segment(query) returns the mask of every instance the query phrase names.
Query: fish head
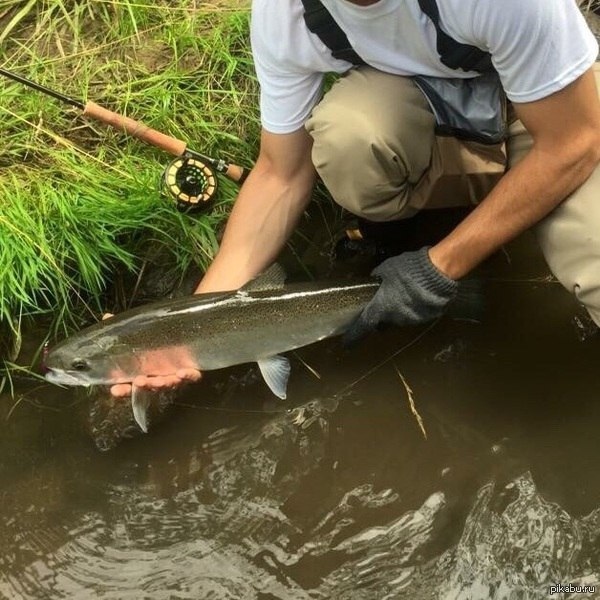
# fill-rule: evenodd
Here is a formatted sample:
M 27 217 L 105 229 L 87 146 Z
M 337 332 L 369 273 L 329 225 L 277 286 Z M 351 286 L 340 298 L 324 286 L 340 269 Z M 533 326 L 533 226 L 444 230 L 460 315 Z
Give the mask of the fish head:
M 198 368 L 196 360 L 190 348 L 185 344 L 166 344 L 156 324 L 157 320 L 156 313 L 145 314 L 141 311 L 136 312 L 132 310 L 91 326 L 67 338 L 48 351 L 43 364 L 46 379 L 53 383 L 72 386 L 111 385 L 122 383 L 132 383 L 136 376 L 166 376 L 174 374 L 180 369 Z
M 131 382 L 135 373 L 135 354 L 131 348 L 109 335 L 102 335 L 100 327 L 94 326 L 68 338 L 49 350 L 45 357 L 43 366 L 45 377 L 49 382 L 64 385 L 75 386 L 108 385 Z

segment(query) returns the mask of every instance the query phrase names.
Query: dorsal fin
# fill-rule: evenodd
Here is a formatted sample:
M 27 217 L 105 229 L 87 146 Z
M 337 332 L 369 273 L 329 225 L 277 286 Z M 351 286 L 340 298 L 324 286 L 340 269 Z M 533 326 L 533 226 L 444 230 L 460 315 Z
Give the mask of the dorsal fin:
M 240 291 L 248 292 L 255 291 L 265 291 L 279 289 L 283 288 L 286 277 L 286 273 L 279 263 L 273 263 L 272 265 L 241 288 Z

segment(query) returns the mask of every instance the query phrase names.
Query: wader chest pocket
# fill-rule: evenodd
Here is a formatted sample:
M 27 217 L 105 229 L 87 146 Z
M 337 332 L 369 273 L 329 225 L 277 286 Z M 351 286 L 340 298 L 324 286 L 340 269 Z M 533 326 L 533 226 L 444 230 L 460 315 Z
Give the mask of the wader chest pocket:
M 445 136 L 452 136 L 462 139 L 475 141 L 485 144 L 497 144 L 502 142 L 507 136 L 506 98 L 496 72 L 490 72 L 469 79 L 414 76 L 415 83 L 426 97 L 436 120 L 436 135 Z

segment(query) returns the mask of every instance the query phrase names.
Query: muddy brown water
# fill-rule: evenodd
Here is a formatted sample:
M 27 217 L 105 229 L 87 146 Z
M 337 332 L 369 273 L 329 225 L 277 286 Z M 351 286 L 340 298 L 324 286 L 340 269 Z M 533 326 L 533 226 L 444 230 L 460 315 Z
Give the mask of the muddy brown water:
M 0 444 L 0 597 L 10 599 L 104 598 L 109 599 L 486 599 L 549 598 L 551 584 L 597 586 L 595 595 L 555 594 L 553 598 L 600 597 L 600 368 L 600 336 L 580 343 L 570 322 L 577 307 L 558 285 L 537 279 L 546 274 L 537 254 L 521 251 L 519 264 L 500 269 L 487 287 L 488 310 L 481 325 L 445 320 L 431 328 L 384 331 L 347 350 L 334 339 L 292 353 L 293 370 L 287 402 L 275 401 L 249 366 L 208 374 L 202 382 L 181 391 L 172 410 L 148 435 L 125 441 L 109 452 L 99 452 L 81 422 L 82 401 L 72 391 L 33 383 L 16 383 L 24 398 L 6 420 L 12 401 L 3 397 Z M 403 375 L 428 434 L 425 440 L 408 405 L 407 391 L 398 374 Z M 302 363 L 319 372 L 319 380 Z

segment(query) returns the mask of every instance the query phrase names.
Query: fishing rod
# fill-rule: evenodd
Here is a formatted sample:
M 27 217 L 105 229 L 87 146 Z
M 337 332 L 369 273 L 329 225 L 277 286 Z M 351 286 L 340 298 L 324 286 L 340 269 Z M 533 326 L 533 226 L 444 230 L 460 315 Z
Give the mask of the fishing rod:
M 82 111 L 82 115 L 108 125 L 148 144 L 159 148 L 176 157 L 165 169 L 163 176 L 163 184 L 168 194 L 176 200 L 178 208 L 183 211 L 194 211 L 207 208 L 216 197 L 218 182 L 215 172 L 220 173 L 229 179 L 241 185 L 249 173 L 249 169 L 224 161 L 223 159 L 210 157 L 188 148 L 186 142 L 153 129 L 140 122 L 109 110 L 91 101 L 85 102 L 72 98 L 0 67 L 1 75 L 74 107 Z

